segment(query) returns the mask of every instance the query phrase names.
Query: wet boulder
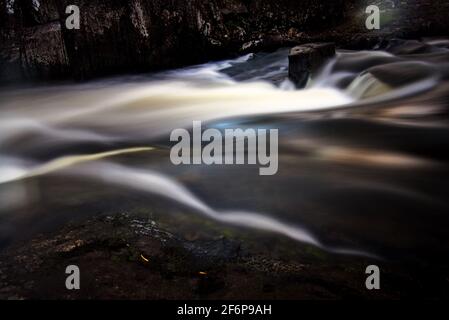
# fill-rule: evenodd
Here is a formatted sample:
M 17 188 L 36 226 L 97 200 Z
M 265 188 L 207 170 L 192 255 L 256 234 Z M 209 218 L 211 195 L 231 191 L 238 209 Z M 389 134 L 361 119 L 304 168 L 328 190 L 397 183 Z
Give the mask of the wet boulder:
M 308 43 L 310 44 L 305 44 L 294 47 L 290 50 L 289 57 L 289 77 L 295 84 L 299 88 L 303 88 L 307 83 L 309 77 L 312 73 L 317 71 L 327 60 L 335 55 L 335 45 L 332 43 Z

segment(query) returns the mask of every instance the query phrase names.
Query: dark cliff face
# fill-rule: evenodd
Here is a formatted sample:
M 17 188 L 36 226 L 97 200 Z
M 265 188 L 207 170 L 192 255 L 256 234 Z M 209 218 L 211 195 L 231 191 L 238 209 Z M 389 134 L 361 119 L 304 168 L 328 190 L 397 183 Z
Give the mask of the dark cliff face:
M 329 19 L 323 26 L 336 22 L 343 11 L 342 0 L 326 4 L 308 0 L 298 1 L 272 1 L 214 0 L 210 1 L 198 0 L 187 1 L 183 0 L 95 0 L 59 1 L 53 0 L 41 1 L 40 8 L 35 8 L 32 0 L 15 0 L 14 5 L 14 14 L 5 13 L 5 1 L 1 7 L 2 16 L 7 16 L 9 20 L 2 27 L 2 66 L 1 78 L 48 78 L 70 76 L 82 78 L 110 73 L 127 72 L 139 72 L 164 68 L 169 68 L 227 56 L 252 47 L 278 42 L 292 26 L 322 27 L 323 18 Z M 81 14 L 81 30 L 69 30 L 65 28 L 65 7 L 71 3 L 79 6 Z
M 448 6 L 443 4 L 436 11 L 428 1 L 403 1 L 391 8 L 393 1 L 373 1 L 387 9 L 386 28 L 376 33 L 364 29 L 364 9 L 369 1 L 259 0 L 98 0 L 0 0 L 0 82 L 29 79 L 86 78 L 116 73 L 142 72 L 191 64 L 241 53 L 318 40 L 333 41 L 346 45 L 372 43 L 371 39 L 387 34 L 398 35 L 424 33 L 430 34 L 445 29 Z M 65 28 L 65 7 L 72 4 L 79 6 L 81 15 L 81 30 L 69 30 Z M 426 20 L 415 22 L 407 19 L 417 13 L 424 14 Z

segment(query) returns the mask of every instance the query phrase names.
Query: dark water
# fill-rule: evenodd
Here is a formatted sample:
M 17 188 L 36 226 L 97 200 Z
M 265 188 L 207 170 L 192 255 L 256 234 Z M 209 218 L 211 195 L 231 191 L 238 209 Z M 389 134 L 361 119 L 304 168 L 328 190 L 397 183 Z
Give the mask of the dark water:
M 308 82 L 307 88 L 297 91 L 287 79 L 287 49 L 147 76 L 117 78 L 83 84 L 25 88 L 3 88 L 0 94 L 0 226 L 2 244 L 27 237 L 72 218 L 104 213 L 146 211 L 170 215 L 185 214 L 196 221 L 216 222 L 220 225 L 243 228 L 245 233 L 290 239 L 292 246 L 312 245 L 337 254 L 358 254 L 390 259 L 445 262 L 449 247 L 448 153 L 449 141 L 449 40 L 397 41 L 373 51 L 342 51 Z M 258 176 L 258 166 L 250 165 L 219 166 L 195 165 L 176 166 L 171 163 L 169 133 L 176 128 L 191 128 L 193 120 L 202 120 L 205 126 L 217 128 L 262 128 L 279 130 L 279 172 L 272 176 Z

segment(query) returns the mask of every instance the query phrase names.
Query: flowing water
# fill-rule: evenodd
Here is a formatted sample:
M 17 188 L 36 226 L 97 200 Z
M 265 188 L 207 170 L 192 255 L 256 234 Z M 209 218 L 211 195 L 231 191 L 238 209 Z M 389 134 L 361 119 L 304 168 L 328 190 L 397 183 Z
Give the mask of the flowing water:
M 207 222 L 213 221 L 221 225 L 268 237 L 283 237 L 296 246 L 312 245 L 328 252 L 396 259 L 441 260 L 448 252 L 449 202 L 447 198 L 449 171 L 447 150 L 449 146 L 449 40 L 428 40 L 423 42 L 413 41 L 396 41 L 374 51 L 341 51 L 309 80 L 306 88 L 297 90 L 288 79 L 288 49 L 281 49 L 272 53 L 250 54 L 234 60 L 217 62 L 145 76 L 126 76 L 84 83 L 15 88 L 7 87 L 0 89 L 0 241 L 4 245 L 32 235 L 48 227 L 75 217 L 114 211 L 153 210 L 172 215 L 188 212 L 188 219 Z M 258 167 L 249 165 L 173 165 L 170 160 L 170 132 L 177 127 L 190 129 L 193 120 L 202 120 L 204 126 L 216 128 L 259 128 L 279 130 L 279 172 L 272 176 L 259 176 Z

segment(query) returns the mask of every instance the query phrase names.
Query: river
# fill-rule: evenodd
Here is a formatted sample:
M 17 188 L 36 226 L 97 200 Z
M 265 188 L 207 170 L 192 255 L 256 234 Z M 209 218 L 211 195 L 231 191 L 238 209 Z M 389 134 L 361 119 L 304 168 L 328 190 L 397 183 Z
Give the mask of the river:
M 145 212 L 160 216 L 171 215 L 176 223 L 173 228 L 183 229 L 182 223 L 190 219 L 206 222 L 195 227 L 207 229 L 210 222 L 240 230 L 244 234 L 288 239 L 290 247 L 310 245 L 331 253 L 413 261 L 443 261 L 449 249 L 448 153 L 449 143 L 449 40 L 431 39 L 424 41 L 393 41 L 388 46 L 369 51 L 341 51 L 308 81 L 306 88 L 298 90 L 288 79 L 288 48 L 269 53 L 249 54 L 239 58 L 146 75 L 117 77 L 86 82 L 0 88 L 0 240 L 3 245 L 25 238 L 76 217 L 115 212 Z M 191 128 L 194 119 L 211 128 L 259 128 L 279 130 L 279 170 L 274 176 L 259 176 L 257 167 L 249 165 L 173 165 L 170 160 L 170 132 L 177 128 Z

